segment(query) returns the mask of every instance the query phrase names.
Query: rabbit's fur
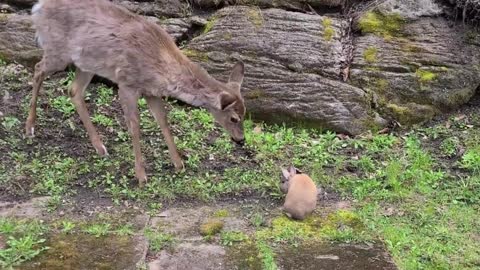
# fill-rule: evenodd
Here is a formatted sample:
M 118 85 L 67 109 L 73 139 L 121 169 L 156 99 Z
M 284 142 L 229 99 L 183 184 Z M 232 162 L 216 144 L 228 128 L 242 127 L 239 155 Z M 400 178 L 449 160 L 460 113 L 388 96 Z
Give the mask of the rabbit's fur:
M 291 165 L 288 170 L 282 168 L 282 174 L 281 178 L 280 189 L 282 192 L 287 194 L 284 202 L 283 209 L 288 216 L 293 219 L 302 220 L 307 216 L 313 212 L 316 207 L 318 190 L 315 184 L 309 176 L 303 173 Z

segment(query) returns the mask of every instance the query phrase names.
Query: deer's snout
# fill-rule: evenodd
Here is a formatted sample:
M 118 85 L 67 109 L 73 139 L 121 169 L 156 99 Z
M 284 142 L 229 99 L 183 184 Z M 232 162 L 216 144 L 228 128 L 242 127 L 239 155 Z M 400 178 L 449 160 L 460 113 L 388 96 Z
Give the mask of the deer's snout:
M 242 146 L 244 146 L 245 142 L 245 138 L 239 139 L 241 140 L 235 139 L 233 137 L 231 138 L 237 145 Z

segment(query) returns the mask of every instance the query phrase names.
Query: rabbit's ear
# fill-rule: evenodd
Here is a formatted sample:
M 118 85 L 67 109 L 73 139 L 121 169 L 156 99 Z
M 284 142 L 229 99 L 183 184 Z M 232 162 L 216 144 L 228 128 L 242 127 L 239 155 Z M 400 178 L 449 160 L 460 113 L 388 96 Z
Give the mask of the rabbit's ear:
M 288 180 L 290 178 L 290 174 L 286 169 L 282 168 L 281 167 L 283 178 L 284 176 L 285 180 Z
M 292 177 L 297 174 L 297 171 L 294 166 L 290 166 L 289 171 L 291 177 Z

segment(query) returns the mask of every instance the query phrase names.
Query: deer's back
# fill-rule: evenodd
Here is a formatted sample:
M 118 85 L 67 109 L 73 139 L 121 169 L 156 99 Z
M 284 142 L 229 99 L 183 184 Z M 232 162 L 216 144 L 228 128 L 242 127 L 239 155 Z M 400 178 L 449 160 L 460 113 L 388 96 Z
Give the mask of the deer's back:
M 296 219 L 302 219 L 309 214 L 315 209 L 317 201 L 317 190 L 316 186 L 312 180 L 306 175 L 302 174 L 299 174 L 290 179 L 290 184 L 284 205 L 284 209 L 289 213 Z
M 74 64 L 83 70 L 94 73 L 117 82 L 119 69 L 129 74 L 133 72 L 138 72 L 131 78 L 145 77 L 141 80 L 145 83 L 149 82 L 148 74 L 139 73 L 140 69 L 156 68 L 167 65 L 169 62 L 178 61 L 178 49 L 169 35 L 160 27 L 129 11 L 106 0 L 41 0 L 32 10 L 32 16 L 39 42 L 46 54 L 55 57 L 59 57 Z

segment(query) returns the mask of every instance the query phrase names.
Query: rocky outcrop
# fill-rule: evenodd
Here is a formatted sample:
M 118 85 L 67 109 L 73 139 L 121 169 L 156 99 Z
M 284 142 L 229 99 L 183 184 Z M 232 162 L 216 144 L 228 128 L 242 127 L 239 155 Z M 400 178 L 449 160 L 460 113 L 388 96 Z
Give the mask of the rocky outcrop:
M 184 51 L 188 56 L 197 61 L 216 77 L 226 80 L 235 61 L 242 60 L 247 66 L 243 89 L 248 109 L 256 118 L 283 122 L 294 121 L 325 127 L 341 132 L 357 134 L 365 130 L 366 123 L 372 123 L 367 96 L 362 90 L 342 82 L 339 78 L 341 63 L 345 60 L 342 55 L 342 31 L 345 27 L 345 21 L 338 19 L 304 14 L 276 9 L 261 10 L 253 7 L 229 7 L 221 10 L 213 15 L 204 34 L 192 40 Z
M 387 1 L 385 5 L 363 15 L 358 22 L 362 34 L 354 39 L 354 53 L 350 77 L 353 84 L 363 89 L 370 94 L 379 111 L 384 115 L 389 115 L 404 124 L 416 123 L 431 119 L 434 115 L 457 107 L 463 104 L 473 96 L 480 82 L 478 48 L 469 44 L 467 34 L 464 28 L 457 26 L 451 27 L 444 18 L 436 17 L 424 17 L 425 13 L 432 15 L 430 11 L 438 9 L 431 5 L 424 4 L 427 10 L 417 9 L 413 12 L 407 13 L 409 9 L 397 4 L 396 10 L 405 10 L 405 12 L 393 13 L 387 12 L 394 1 Z M 403 5 L 409 5 L 408 1 Z
M 123 6 L 133 12 L 139 14 L 149 16 L 154 16 L 159 18 L 166 17 L 186 17 L 189 13 L 189 9 L 186 1 L 176 0 L 161 0 L 139 1 L 115 0 L 112 1 Z
M 12 14 L 0 14 L 0 59 L 11 61 L 15 60 L 21 64 L 31 67 L 41 59 L 41 50 L 38 48 L 34 39 L 34 31 L 31 20 L 29 16 Z
M 247 65 L 243 89 L 248 111 L 257 119 L 286 123 L 298 123 L 353 134 L 358 134 L 373 127 L 380 128 L 392 120 L 405 124 L 421 123 L 441 113 L 456 108 L 469 100 L 475 93 L 480 81 L 480 39 L 477 32 L 447 18 L 454 8 L 439 5 L 440 2 L 466 8 L 466 16 L 472 15 L 470 2 L 423 0 L 351 1 L 339 0 L 192 0 L 148 0 L 142 1 L 112 0 L 128 9 L 164 26 L 182 48 L 186 55 L 203 66 L 215 77 L 226 81 L 234 63 L 240 59 Z M 41 51 L 35 44 L 29 16 L 0 14 L 0 58 L 21 63 L 30 67 L 41 58 Z M 0 6 L 0 12 L 26 14 L 35 0 L 9 0 Z M 351 18 L 335 16 L 335 12 L 353 5 Z
M 261 8 L 280 8 L 292 10 L 309 10 L 314 7 L 316 8 L 321 7 L 340 7 L 346 4 L 346 0 L 281 0 L 192 0 L 193 4 L 201 8 L 217 8 L 226 6 L 231 5 L 231 6 L 240 5 L 253 6 L 257 6 Z

